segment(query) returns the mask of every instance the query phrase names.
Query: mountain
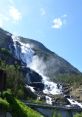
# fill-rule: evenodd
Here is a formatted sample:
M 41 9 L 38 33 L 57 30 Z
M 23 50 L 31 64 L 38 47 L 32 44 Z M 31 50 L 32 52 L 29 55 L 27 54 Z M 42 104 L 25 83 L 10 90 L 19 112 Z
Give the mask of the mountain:
M 24 73 L 25 71 L 26 83 L 29 84 L 28 82 L 30 82 L 30 86 L 36 87 L 38 87 L 38 85 L 32 84 L 32 82 L 38 82 L 39 85 L 43 90 L 43 87 L 45 92 L 49 93 L 53 93 L 54 91 L 53 89 L 55 88 L 56 93 L 62 92 L 60 90 L 56 90 L 57 86 L 57 84 L 55 84 L 51 81 L 55 80 L 53 79 L 57 80 L 57 77 L 61 75 L 76 75 L 81 74 L 81 72 L 64 59 L 48 49 L 41 43 L 32 39 L 24 38 L 20 36 L 17 37 L 10 33 L 0 28 L 0 48 L 3 48 L 7 50 L 11 53 L 12 58 L 9 59 L 9 61 L 6 61 L 10 64 L 13 64 L 13 61 L 18 60 L 20 64 L 23 71 Z M 0 56 L 1 59 L 4 58 L 1 53 Z M 39 80 L 36 80 L 36 78 L 38 79 L 39 77 Z M 42 81 L 43 83 L 43 84 L 41 83 Z M 46 87 L 48 88 L 44 88 L 44 87 Z M 13 58 L 14 60 L 11 59 Z
M 0 30 L 0 48 L 5 48 L 9 50 L 10 52 L 11 50 L 12 55 L 16 58 L 20 60 L 26 64 L 26 65 L 31 67 L 32 69 L 36 70 L 36 69 L 41 72 L 42 74 L 44 71 L 44 75 L 49 76 L 47 77 L 52 77 L 59 74 L 76 74 L 80 73 L 79 70 L 74 67 L 68 62 L 64 59 L 59 56 L 55 53 L 46 48 L 43 44 L 37 41 L 31 39 L 20 37 L 16 37 L 14 36 L 10 33 L 1 29 Z M 33 68 L 34 62 L 38 63 L 36 64 L 36 68 Z M 39 67 L 39 70 L 38 69 Z

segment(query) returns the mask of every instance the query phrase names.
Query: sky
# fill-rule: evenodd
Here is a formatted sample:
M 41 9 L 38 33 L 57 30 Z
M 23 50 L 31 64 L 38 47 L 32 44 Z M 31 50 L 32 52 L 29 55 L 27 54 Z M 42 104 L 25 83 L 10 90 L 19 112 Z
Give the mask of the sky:
M 49 49 L 65 59 L 82 72 L 82 57 L 81 53 L 82 49 L 82 0 L 0 0 L 0 27 L 16 35 L 20 36 L 20 35 L 24 37 L 33 39 L 38 41 L 42 43 Z

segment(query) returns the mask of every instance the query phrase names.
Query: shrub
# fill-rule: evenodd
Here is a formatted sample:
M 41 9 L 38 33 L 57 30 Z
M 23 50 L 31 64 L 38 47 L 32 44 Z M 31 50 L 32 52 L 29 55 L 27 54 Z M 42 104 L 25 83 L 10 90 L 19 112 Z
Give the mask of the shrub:
M 10 104 L 12 115 L 14 117 L 44 117 L 37 112 L 33 110 L 27 106 L 22 102 L 15 98 L 11 95 L 7 93 L 5 95 L 9 104 Z
M 1 97 L 0 100 L 0 107 L 5 111 L 9 110 L 10 105 L 9 104 L 4 98 L 4 101 Z
M 52 116 L 53 117 L 62 117 L 60 113 L 59 112 L 55 110 Z
M 73 116 L 75 117 L 82 117 L 82 113 L 78 114 L 80 113 L 78 113 Z

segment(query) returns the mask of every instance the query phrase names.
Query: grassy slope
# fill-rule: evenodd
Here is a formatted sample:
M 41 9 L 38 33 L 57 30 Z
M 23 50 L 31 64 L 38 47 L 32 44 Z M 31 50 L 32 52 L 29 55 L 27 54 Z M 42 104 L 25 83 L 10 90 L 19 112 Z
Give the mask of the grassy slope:
M 41 114 L 35 111 L 27 106 L 22 102 L 9 94 L 6 94 L 6 99 L 4 99 L 0 98 L 0 106 L 2 106 L 4 111 L 10 111 L 13 117 L 43 117 Z

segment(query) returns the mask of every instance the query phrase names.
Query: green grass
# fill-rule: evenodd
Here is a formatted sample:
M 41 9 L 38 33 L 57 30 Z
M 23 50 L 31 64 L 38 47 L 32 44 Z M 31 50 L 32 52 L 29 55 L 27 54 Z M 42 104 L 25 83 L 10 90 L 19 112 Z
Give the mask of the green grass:
M 12 115 L 12 117 L 43 117 L 43 115 L 42 115 L 36 111 L 32 109 L 27 106 L 22 102 L 16 98 L 11 95 L 12 94 L 5 93 L 5 98 L 4 99 L 0 98 L 0 106 L 1 108 L 2 106 L 3 112 L 7 112 L 7 111 L 11 113 Z M 61 117 L 63 116 L 59 113 L 55 111 L 54 112 L 52 116 L 53 117 Z M 79 113 L 76 114 L 72 117 L 82 117 L 82 113 L 79 114 Z
M 9 109 L 10 106 L 6 99 L 4 99 L 0 98 L 0 108 L 1 106 L 4 111 L 10 110 Z
M 5 110 L 5 112 L 9 111 L 12 115 L 12 117 L 43 117 L 41 114 L 34 110 L 25 105 L 25 104 L 16 98 L 11 95 L 12 94 L 5 93 L 5 99 L 0 98 L 0 106 L 3 110 L 3 113 Z
M 25 114 L 29 117 L 44 117 L 41 115 L 37 112 L 28 107 L 23 103 L 20 101 L 16 99 L 17 103 L 18 103 Z
M 80 113 L 78 113 L 73 116 L 75 117 L 82 117 L 82 113 L 78 114 Z

